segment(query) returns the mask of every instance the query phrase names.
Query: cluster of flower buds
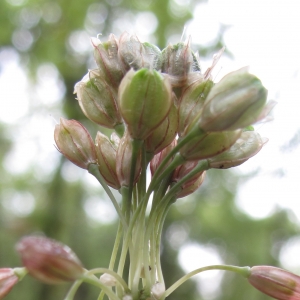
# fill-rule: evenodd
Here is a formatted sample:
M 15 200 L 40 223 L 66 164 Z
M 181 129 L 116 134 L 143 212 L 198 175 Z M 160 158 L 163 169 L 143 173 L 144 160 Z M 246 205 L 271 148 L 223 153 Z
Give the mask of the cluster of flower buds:
M 227 168 L 239 165 L 258 152 L 264 143 L 258 133 L 247 131 L 250 125 L 264 118 L 273 104 L 266 104 L 267 92 L 260 80 L 245 69 L 238 70 L 227 75 L 216 84 L 211 79 L 211 71 L 220 57 L 222 50 L 215 58 L 211 67 L 202 75 L 198 56 L 191 49 L 189 41 L 167 46 L 162 51 L 154 45 L 140 42 L 138 38 L 125 32 L 119 39 L 110 34 L 108 41 L 103 43 L 97 38 L 91 38 L 94 49 L 94 55 L 98 68 L 90 71 L 82 80 L 75 85 L 75 92 L 82 111 L 94 123 L 115 130 L 113 136 L 109 138 L 98 132 L 94 142 L 87 130 L 78 121 L 61 119 L 61 123 L 55 128 L 55 139 L 58 149 L 71 161 L 82 168 L 88 169 L 90 164 L 98 164 L 100 173 L 108 185 L 116 189 L 138 182 L 141 170 L 142 150 L 146 153 L 147 162 L 151 161 L 151 171 L 156 170 L 165 156 L 178 144 L 182 145 L 177 151 L 187 164 L 180 166 L 170 178 L 170 182 L 178 181 L 191 170 L 191 165 L 196 166 L 198 160 L 208 160 L 208 168 Z M 178 196 L 182 197 L 196 190 L 203 181 L 204 173 L 199 171 L 193 178 L 186 182 Z M 133 141 L 140 141 L 144 146 L 132 157 Z

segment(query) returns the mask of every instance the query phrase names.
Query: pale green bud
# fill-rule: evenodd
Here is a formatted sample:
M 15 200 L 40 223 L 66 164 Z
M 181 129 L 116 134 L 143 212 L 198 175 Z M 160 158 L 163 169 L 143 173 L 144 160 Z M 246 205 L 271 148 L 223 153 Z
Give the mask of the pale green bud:
M 210 80 L 205 80 L 201 79 L 188 86 L 183 92 L 182 96 L 180 100 L 179 113 L 179 136 L 181 136 L 187 127 L 201 111 L 207 96 L 213 86 L 213 82 Z
M 108 185 L 118 190 L 120 188 L 120 184 L 116 173 L 116 157 L 117 149 L 105 135 L 100 132 L 98 132 L 95 140 L 96 144 L 96 150 L 99 168 L 99 170 L 101 174 L 105 180 Z
M 118 43 L 116 37 L 111 33 L 107 42 L 103 43 L 97 38 L 92 38 L 91 41 L 94 48 L 94 57 L 97 64 L 100 72 L 105 80 L 115 89 L 117 89 L 125 73 L 124 72 L 118 57 Z
M 142 140 L 146 139 L 157 126 L 162 123 L 169 113 L 172 103 L 172 95 L 171 86 L 167 78 L 162 76 L 160 73 L 154 70 L 143 69 L 136 71 L 130 70 L 126 75 L 122 81 L 119 90 L 119 109 L 125 123 L 132 138 Z
M 133 149 L 132 144 L 132 140 L 127 130 L 124 135 L 120 140 L 119 146 L 117 150 L 116 163 L 116 172 L 121 186 L 129 186 L 130 182 L 130 177 L 132 157 L 132 153 Z M 137 156 L 135 174 L 134 179 L 134 183 L 136 183 L 139 177 L 141 169 L 141 152 L 140 150 Z
M 122 124 L 122 119 L 119 113 L 117 102 L 117 93 L 104 79 L 100 74 L 98 70 L 91 70 L 83 79 L 75 85 L 75 89 L 74 93 L 77 93 L 77 98 L 80 106 L 84 114 L 92 121 L 102 126 L 113 129 L 116 125 Z
M 200 128 L 206 131 L 216 131 L 233 130 L 246 127 L 256 122 L 259 118 L 261 113 L 265 106 L 267 98 L 267 91 L 257 77 L 248 73 L 245 68 L 230 73 L 221 79 L 221 81 L 214 85 L 206 99 L 199 124 Z
M 212 157 L 221 153 L 229 149 L 236 141 L 240 136 L 243 130 L 234 130 L 236 131 L 213 132 L 205 133 L 199 137 L 195 137 L 184 146 L 180 150 L 181 156 L 190 161 L 194 160 L 198 160 Z
M 258 133 L 254 131 L 244 131 L 236 142 L 226 151 L 218 155 L 208 159 L 209 167 L 212 168 L 222 169 L 226 169 L 240 165 L 259 152 L 263 146 L 267 141 L 267 139 L 262 139 Z
M 131 35 L 125 31 L 121 36 L 119 40 L 119 59 L 122 63 L 124 70 L 127 71 L 131 69 L 137 70 L 142 68 L 146 68 L 160 70 L 162 62 L 161 59 L 161 53 L 160 49 L 156 46 L 149 43 L 141 43 L 136 35 Z
M 90 164 L 96 163 L 97 159 L 95 147 L 94 143 L 89 133 L 85 127 L 76 120 L 68 120 L 61 118 L 59 124 L 55 126 L 54 137 L 57 146 L 60 152 L 73 163 L 82 168 L 87 169 Z
M 172 105 L 169 113 L 163 122 L 146 138 L 145 142 L 145 146 L 146 152 L 156 154 L 169 145 L 175 138 L 177 134 L 178 123 L 179 119 L 178 113 L 178 109 L 174 103 Z

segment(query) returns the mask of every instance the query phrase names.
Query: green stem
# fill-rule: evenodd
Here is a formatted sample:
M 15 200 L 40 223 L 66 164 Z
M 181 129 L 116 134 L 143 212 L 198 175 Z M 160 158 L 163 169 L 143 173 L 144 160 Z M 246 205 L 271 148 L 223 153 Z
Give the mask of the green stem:
M 97 279 L 89 277 L 86 275 L 84 276 L 83 276 L 82 280 L 87 283 L 94 285 L 102 289 L 107 295 L 111 300 L 121 300 L 114 292 L 100 281 Z
M 76 281 L 75 281 L 69 290 L 65 298 L 63 299 L 66 300 L 73 300 L 78 289 L 81 284 L 82 284 L 83 280 L 78 280 Z
M 197 269 L 187 274 L 177 281 L 170 287 L 168 288 L 160 299 L 164 299 L 167 297 L 176 289 L 182 284 L 190 278 L 195 275 L 202 272 L 210 270 L 222 270 L 234 272 L 241 275 L 245 277 L 248 277 L 250 273 L 250 267 L 240 267 L 229 265 L 211 265 L 213 266 L 208 266 Z
M 102 186 L 112 202 L 118 214 L 124 228 L 127 228 L 127 224 L 125 220 L 124 216 L 120 208 L 120 207 L 111 191 L 100 172 L 97 164 L 90 164 L 88 167 L 88 172 L 96 177 L 96 178 Z
M 109 265 L 109 269 L 112 270 L 113 270 L 115 263 L 116 259 L 120 244 L 121 238 L 123 233 L 122 226 L 121 222 L 119 222 L 117 233 L 115 240 L 115 241 L 111 257 Z

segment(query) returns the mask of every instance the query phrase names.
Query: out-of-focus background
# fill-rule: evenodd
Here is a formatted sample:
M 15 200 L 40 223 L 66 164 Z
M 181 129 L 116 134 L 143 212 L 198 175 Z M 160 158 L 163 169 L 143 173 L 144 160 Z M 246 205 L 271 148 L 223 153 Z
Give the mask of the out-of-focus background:
M 217 82 L 227 73 L 244 66 L 250 66 L 250 71 L 259 76 L 269 91 L 269 98 L 279 102 L 272 113 L 275 121 L 255 126 L 262 136 L 268 137 L 269 141 L 258 155 L 241 166 L 232 170 L 210 171 L 202 187 L 192 196 L 179 200 L 171 210 L 166 223 L 163 238 L 162 262 L 167 286 L 192 269 L 209 264 L 222 263 L 240 265 L 276 265 L 300 274 L 300 224 L 300 124 L 299 120 L 300 100 L 300 46 L 298 29 L 300 25 L 300 2 L 291 0 L 213 0 L 209 1 L 183 0 L 93 0 L 78 1 L 56 0 L 1 0 L 0 7 L 0 240 L 0 267 L 15 267 L 21 265 L 13 246 L 24 234 L 41 233 L 69 245 L 78 255 L 86 268 L 108 265 L 117 225 L 117 215 L 101 188 L 91 176 L 64 159 L 54 146 L 53 130 L 60 117 L 79 120 L 94 134 L 98 128 L 84 117 L 73 94 L 74 84 L 81 79 L 88 69 L 94 68 L 90 38 L 100 33 L 105 41 L 110 32 L 118 36 L 124 31 L 137 34 L 141 40 L 157 44 L 162 49 L 169 43 L 176 43 L 192 35 L 192 49 L 199 51 L 203 71 L 210 66 L 213 54 L 225 46 L 226 50 L 214 71 L 214 77 Z M 251 288 L 245 280 L 231 274 L 211 271 L 187 282 L 171 295 L 170 299 L 241 300 L 265 300 L 269 298 Z M 56 287 L 42 284 L 28 277 L 16 286 L 6 299 L 43 300 L 63 299 L 69 284 Z M 95 299 L 99 291 L 95 288 L 83 284 L 75 299 Z

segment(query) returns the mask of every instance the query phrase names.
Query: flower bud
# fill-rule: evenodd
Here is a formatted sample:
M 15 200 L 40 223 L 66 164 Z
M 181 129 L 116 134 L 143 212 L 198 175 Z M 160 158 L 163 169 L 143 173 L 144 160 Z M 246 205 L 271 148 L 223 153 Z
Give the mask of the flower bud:
M 255 266 L 250 269 L 250 274 L 248 278 L 249 283 L 257 289 L 263 293 L 272 297 L 279 300 L 295 300 L 300 299 L 300 277 L 294 274 L 282 269 L 270 266 Z
M 190 43 L 189 40 L 186 44 L 181 42 L 175 45 L 170 45 L 163 50 L 162 51 L 162 72 L 169 74 L 171 81 L 172 85 L 176 87 L 182 87 L 186 82 L 188 78 L 189 73 L 196 72 L 200 73 L 200 66 L 197 58 L 190 48 Z
M 241 135 L 239 139 L 226 151 L 218 155 L 208 159 L 209 168 L 226 169 L 240 165 L 246 161 L 251 157 L 255 155 L 260 151 L 262 147 L 267 141 L 266 139 L 262 139 L 258 133 L 253 131 L 244 131 Z
M 118 43 L 115 36 L 111 34 L 107 42 L 103 43 L 97 38 L 92 38 L 91 42 L 94 47 L 94 57 L 99 69 L 99 70 L 103 77 L 105 81 L 109 83 L 113 88 L 117 90 L 120 83 L 125 73 L 123 72 L 118 56 Z
M 221 79 L 221 81 L 214 85 L 205 101 L 202 114 L 199 123 L 200 128 L 206 131 L 216 131 L 233 130 L 246 127 L 256 122 L 265 106 L 267 98 L 267 91 L 264 87 L 259 79 L 253 75 L 248 73 L 245 68 L 230 73 Z
M 131 163 L 132 161 L 132 141 L 127 131 L 126 131 L 124 135 L 120 140 L 120 142 L 119 146 L 117 150 L 116 163 L 116 172 L 118 177 L 119 183 L 123 186 L 129 186 L 130 182 Z M 134 183 L 136 183 L 139 177 L 141 169 L 141 153 L 140 151 L 137 157 L 135 174 L 134 179 Z
M 205 175 L 205 171 L 200 171 L 197 173 L 191 178 L 187 181 L 181 186 L 181 190 L 176 194 L 177 198 L 181 198 L 186 196 L 192 193 L 198 189 L 204 180 Z M 176 168 L 174 172 L 172 177 L 172 181 L 177 182 L 187 175 L 198 165 L 198 161 L 188 161 Z
M 138 70 L 144 68 L 160 70 L 162 62 L 161 59 L 161 53 L 160 49 L 156 46 L 149 43 L 141 43 L 136 35 L 131 35 L 125 31 L 121 36 L 119 42 L 119 58 L 123 65 L 124 70 L 127 71 L 131 69 Z
M 177 144 L 177 140 L 175 138 L 171 143 L 171 144 L 166 147 L 160 152 L 153 157 L 150 163 L 150 168 L 152 176 L 153 176 L 155 172 L 161 163 L 162 161 L 176 145 Z M 167 164 L 164 169 L 168 166 L 167 165 L 171 162 L 171 158 Z
M 131 69 L 126 75 L 122 81 L 119 90 L 119 108 L 124 121 L 127 125 L 128 131 L 132 138 L 142 140 L 146 139 L 150 134 L 167 116 L 170 110 L 172 103 L 172 97 L 171 86 L 167 78 L 163 76 L 155 70 L 142 69 L 136 72 Z
M 19 280 L 19 278 L 15 275 L 14 270 L 15 269 L 7 268 L 1 268 L 0 271 L 0 299 L 3 299 L 11 290 L 14 286 Z
M 100 74 L 98 70 L 91 70 L 88 74 L 88 79 L 86 75 L 82 80 L 75 85 L 75 89 L 74 93 L 77 93 L 77 98 L 80 106 L 84 114 L 92 121 L 102 126 L 113 129 L 117 125 L 122 123 L 122 119 L 119 113 L 117 102 L 117 92 L 113 89 L 111 87 Z
M 75 281 L 83 275 L 84 271 L 80 261 L 70 248 L 56 241 L 44 237 L 32 236 L 28 236 L 21 239 L 16 248 L 21 257 L 23 264 L 31 275 L 37 279 L 49 284 L 56 284 L 68 281 Z
M 206 133 L 200 136 L 201 137 L 196 137 L 192 139 L 184 146 L 180 149 L 180 153 L 186 160 L 190 161 L 194 160 L 198 160 L 212 157 L 221 153 L 229 149 L 236 141 L 240 136 L 243 130 L 234 130 L 236 131 L 213 132 Z
M 178 117 L 178 110 L 175 104 L 173 103 L 171 107 L 170 111 L 168 115 L 162 123 L 149 135 L 145 141 L 145 146 L 146 152 L 157 154 L 158 153 L 167 146 L 175 139 L 177 132 L 179 118 Z
M 94 143 L 89 133 L 85 127 L 76 120 L 68 120 L 61 118 L 59 124 L 55 126 L 54 137 L 57 146 L 60 152 L 67 158 L 76 165 L 84 169 L 87 169 L 89 164 L 96 163 L 97 158 Z
M 101 174 L 105 180 L 108 185 L 118 190 L 120 188 L 120 184 L 116 173 L 116 153 L 117 153 L 116 149 L 117 149 L 105 135 L 100 132 L 98 132 L 96 138 L 95 143 L 96 141 L 96 150 L 99 168 L 99 170 Z
M 205 100 L 208 94 L 213 86 L 213 82 L 210 80 L 203 81 L 203 78 L 195 82 L 187 87 L 183 92 L 182 96 L 180 100 L 179 113 L 179 136 L 181 136 L 186 128 L 191 122 L 200 112 L 203 106 Z
M 104 273 L 104 274 L 100 276 L 100 280 L 104 285 L 112 287 L 112 286 L 116 286 L 117 281 L 116 281 L 115 277 L 114 277 L 111 275 L 107 273 Z

